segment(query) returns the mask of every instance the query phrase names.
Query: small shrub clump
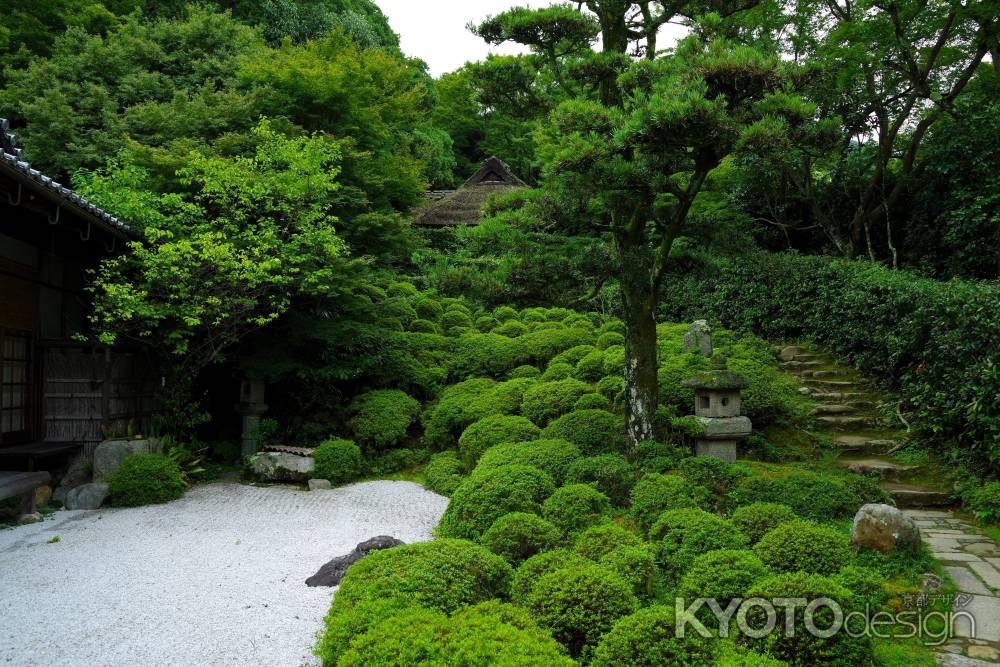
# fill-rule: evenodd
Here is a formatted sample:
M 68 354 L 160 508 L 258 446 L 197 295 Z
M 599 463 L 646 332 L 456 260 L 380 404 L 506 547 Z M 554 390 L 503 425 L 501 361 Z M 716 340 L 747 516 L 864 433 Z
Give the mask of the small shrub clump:
M 968 505 L 971 510 L 981 522 L 989 524 L 1000 524 L 1000 482 L 991 482 L 972 492 L 970 496 Z
M 530 378 L 537 378 L 541 376 L 541 372 L 537 367 L 529 365 L 523 365 L 515 368 L 509 372 L 507 376 L 509 379 Z
M 424 320 L 435 322 L 440 320 L 444 312 L 444 310 L 440 303 L 430 298 L 417 299 L 413 304 L 413 307 L 419 317 Z
M 598 562 L 609 570 L 616 573 L 632 586 L 633 592 L 641 599 L 647 599 L 652 595 L 657 572 L 657 566 L 654 553 L 648 545 L 644 544 L 640 546 L 621 546 L 601 558 Z
M 335 484 L 346 483 L 359 477 L 363 469 L 363 461 L 360 448 L 353 441 L 342 439 L 331 439 L 323 442 L 315 448 L 313 455 L 314 461 L 314 473 L 317 478 L 326 479 Z
M 709 667 L 713 665 L 713 641 L 702 637 L 689 629 L 681 639 L 675 635 L 675 613 L 673 608 L 666 606 L 653 606 L 638 611 L 618 621 L 608 633 L 604 635 L 595 650 L 593 660 L 589 663 L 593 667 L 617 667 L 624 665 L 639 667 L 660 667 L 666 665 L 684 665 L 688 667 Z
M 585 410 L 607 410 L 609 407 L 609 402 L 605 397 L 596 392 L 582 395 L 574 405 L 574 411 Z
M 179 467 L 175 461 L 169 457 L 161 454 L 137 454 L 126 458 L 108 480 L 108 501 L 110 505 L 121 507 L 135 507 L 149 504 L 164 503 L 181 497 L 186 487 Z
M 548 629 L 558 641 L 568 648 L 571 656 L 578 656 L 587 648 L 595 646 L 603 635 L 612 627 L 617 620 L 629 614 L 639 605 L 629 585 L 615 573 L 595 564 L 588 563 L 556 570 L 541 577 L 534 585 L 525 602 L 526 606 L 542 627 Z
M 619 454 L 606 454 L 604 455 L 581 458 L 577 460 L 570 466 L 566 476 L 567 483 L 579 483 L 590 484 L 607 496 L 614 506 L 619 507 L 624 506 L 636 481 L 636 474 L 634 468 Z
M 493 329 L 493 333 L 510 338 L 516 338 L 527 333 L 528 331 L 528 327 L 520 321 L 514 320 L 508 320 Z
M 644 545 L 644 541 L 633 532 L 615 523 L 606 523 L 593 526 L 585 530 L 578 536 L 574 545 L 574 551 L 582 556 L 597 562 L 614 551 L 622 547 L 638 547 Z
M 690 494 L 688 486 L 685 480 L 678 476 L 653 473 L 644 476 L 636 483 L 630 495 L 630 499 L 632 514 L 638 524 L 644 531 L 648 531 L 655 521 L 664 511 L 695 507 L 695 502 Z
M 464 479 L 463 473 L 464 467 L 453 451 L 447 451 L 433 455 L 424 469 L 424 476 L 427 488 L 441 495 L 450 496 Z
M 351 566 L 342 581 L 336 596 L 336 605 L 342 608 L 368 600 L 403 597 L 421 606 L 449 613 L 461 607 L 495 598 L 507 597 L 513 570 L 507 562 L 484 547 L 464 540 L 438 539 L 428 542 L 423 542 L 375 551 Z
M 535 515 L 521 512 L 513 512 L 500 517 L 483 535 L 480 542 L 494 553 L 501 556 L 515 566 L 540 552 L 554 549 L 562 538 L 558 528 L 551 523 Z
M 776 503 L 756 502 L 749 505 L 737 508 L 730 516 L 730 521 L 740 529 L 750 540 L 751 544 L 756 544 L 768 532 L 781 524 L 793 521 L 798 517 L 787 505 Z
M 436 324 L 428 319 L 419 318 L 414 320 L 409 324 L 408 331 L 415 333 L 439 334 L 439 332 Z
M 420 414 L 420 403 L 402 391 L 390 389 L 368 392 L 357 397 L 350 406 L 352 416 L 348 424 L 357 442 L 381 450 L 396 445 L 407 436 L 410 427 Z
M 440 321 L 442 330 L 448 333 L 452 332 L 457 329 L 472 329 L 473 323 L 468 313 L 455 309 L 457 310 L 448 310 L 441 316 Z
M 480 458 L 475 471 L 485 470 L 513 464 L 533 466 L 549 474 L 557 486 L 561 486 L 565 481 L 569 468 L 581 455 L 578 448 L 567 440 L 553 439 L 544 439 L 531 441 L 512 443 L 503 443 L 489 448 Z
M 676 577 L 690 568 L 695 558 L 710 551 L 722 549 L 741 549 L 748 546 L 749 540 L 729 522 L 711 513 L 698 509 L 670 510 L 661 514 L 650 530 L 650 539 L 661 543 L 661 564 L 670 577 Z
M 831 528 L 808 521 L 798 520 L 782 524 L 765 534 L 753 549 L 764 564 L 776 572 L 789 572 L 802 571 L 826 575 L 835 574 L 850 562 L 852 554 L 847 537 Z
M 574 372 L 574 376 L 581 380 L 589 382 L 596 382 L 600 380 L 604 374 L 604 355 L 602 351 L 598 350 L 594 350 L 585 356 L 576 363 Z
M 610 331 L 600 334 L 597 340 L 597 348 L 600 350 L 605 350 L 613 346 L 623 346 L 625 342 L 624 336 L 621 333 Z
M 568 378 L 552 382 L 542 382 L 533 386 L 525 392 L 521 410 L 522 414 L 536 424 L 544 425 L 553 419 L 571 411 L 576 401 L 583 395 L 591 391 L 590 385 L 572 378 Z
M 691 455 L 688 448 L 668 442 L 662 442 L 651 440 L 635 443 L 630 453 L 630 457 L 637 469 L 647 473 L 661 473 L 676 469 L 682 460 Z
M 472 424 L 464 431 L 459 439 L 459 448 L 460 456 L 467 467 L 471 469 L 486 450 L 491 447 L 498 444 L 512 442 L 530 441 L 538 437 L 541 432 L 539 428 L 525 417 L 504 415 L 492 415 Z
M 573 536 L 593 525 L 609 520 L 611 512 L 611 504 L 607 497 L 589 485 L 583 484 L 572 484 L 558 489 L 542 504 L 542 515 L 556 526 L 567 536 Z
M 564 363 L 575 366 L 584 358 L 597 351 L 595 347 L 589 344 L 576 346 L 561 352 L 551 359 L 551 363 Z
M 550 363 L 540 379 L 543 382 L 552 382 L 572 377 L 574 372 L 574 366 L 563 363 Z
M 500 516 L 512 512 L 540 513 L 542 502 L 556 490 L 551 477 L 539 469 L 522 465 L 509 465 L 475 472 L 463 481 L 455 491 L 438 527 L 438 534 L 443 537 L 450 537 L 477 540 Z
M 677 595 L 684 598 L 687 603 L 696 598 L 715 598 L 724 609 L 733 598 L 746 598 L 746 592 L 756 583 L 771 573 L 768 569 L 752 551 L 739 549 L 712 550 L 695 558 L 690 568 L 682 577 L 677 588 Z
M 547 574 L 563 568 L 573 568 L 593 563 L 584 557 L 565 549 L 556 549 L 549 551 L 541 552 L 529 558 L 518 567 L 514 575 L 511 586 L 511 599 L 516 603 L 523 605 L 538 580 Z
M 605 410 L 595 410 L 576 410 L 560 416 L 549 424 L 543 432 L 545 438 L 562 438 L 574 443 L 586 454 L 610 453 L 622 451 L 624 443 L 624 425 L 622 419 Z
M 781 503 L 788 505 L 799 517 L 820 521 L 851 517 L 867 500 L 858 492 L 862 489 L 849 480 L 853 478 L 862 479 L 856 475 L 841 477 L 803 471 L 794 473 L 782 478 L 773 478 L 765 476 L 751 476 L 738 481 L 730 493 L 729 504 L 734 507 L 759 502 Z

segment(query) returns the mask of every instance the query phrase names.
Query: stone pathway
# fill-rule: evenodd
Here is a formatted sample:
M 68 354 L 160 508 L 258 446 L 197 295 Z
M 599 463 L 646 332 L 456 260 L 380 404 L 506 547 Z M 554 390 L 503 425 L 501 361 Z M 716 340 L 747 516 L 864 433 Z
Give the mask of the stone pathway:
M 971 667 L 1000 664 L 1000 548 L 987 536 L 952 512 L 939 510 L 912 509 L 903 511 L 915 520 L 933 556 L 939 560 L 962 595 L 956 602 L 956 611 L 967 611 L 976 621 L 975 633 L 964 619 L 955 624 L 955 637 L 940 648 L 939 664 L 955 667 Z

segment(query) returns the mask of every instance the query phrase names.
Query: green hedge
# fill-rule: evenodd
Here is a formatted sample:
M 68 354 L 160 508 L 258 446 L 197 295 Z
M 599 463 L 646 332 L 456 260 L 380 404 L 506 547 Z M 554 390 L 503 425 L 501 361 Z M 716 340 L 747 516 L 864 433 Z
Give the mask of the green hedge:
M 121 507 L 134 507 L 149 504 L 164 503 L 181 497 L 186 487 L 180 469 L 174 460 L 162 454 L 140 454 L 126 458 L 108 480 L 108 500 L 110 505 Z
M 811 339 L 850 359 L 861 371 L 886 380 L 902 392 L 908 407 L 919 417 L 915 423 L 923 435 L 941 442 L 954 442 L 969 459 L 1000 473 L 1000 345 L 1000 288 L 996 284 L 957 281 L 941 282 L 868 262 L 759 252 L 747 253 L 736 259 L 692 254 L 679 264 L 661 308 L 660 319 L 681 321 L 707 317 L 734 329 L 752 331 L 772 340 Z

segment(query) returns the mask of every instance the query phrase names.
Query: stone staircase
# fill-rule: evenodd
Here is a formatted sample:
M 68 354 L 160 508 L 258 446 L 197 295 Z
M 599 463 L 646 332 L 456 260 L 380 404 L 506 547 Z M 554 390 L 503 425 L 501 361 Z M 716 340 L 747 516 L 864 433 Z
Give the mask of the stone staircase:
M 800 385 L 799 392 L 817 402 L 813 414 L 816 426 L 814 433 L 831 441 L 837 451 L 837 464 L 859 474 L 878 476 L 883 489 L 889 493 L 900 508 L 946 507 L 952 504 L 947 490 L 930 486 L 919 480 L 923 472 L 920 466 L 909 465 L 894 459 L 891 455 L 905 444 L 906 434 L 902 422 L 894 416 L 894 400 L 850 367 L 840 363 L 830 354 L 803 346 L 788 346 L 777 349 L 781 369 Z M 887 419 L 882 413 L 893 415 Z

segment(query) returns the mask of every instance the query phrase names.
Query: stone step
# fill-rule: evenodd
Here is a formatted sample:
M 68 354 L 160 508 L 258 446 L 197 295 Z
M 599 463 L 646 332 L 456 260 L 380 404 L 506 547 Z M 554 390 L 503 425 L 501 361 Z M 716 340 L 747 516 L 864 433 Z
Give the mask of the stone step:
M 889 459 L 878 457 L 870 457 L 862 459 L 838 460 L 837 465 L 859 475 L 876 476 L 882 480 L 893 482 L 900 482 L 905 476 L 918 470 L 920 466 L 900 464 Z
M 954 504 L 949 493 L 939 490 L 894 482 L 883 482 L 881 486 L 892 498 L 897 506 L 902 509 L 909 508 L 944 507 L 948 507 Z
M 836 404 L 820 404 L 810 413 L 813 415 L 847 415 L 857 413 L 858 409 L 850 405 Z
M 779 366 L 783 369 L 791 371 L 800 370 L 819 367 L 825 365 L 823 361 L 817 360 L 813 360 L 811 361 L 788 361 L 780 362 Z
M 873 426 L 872 420 L 866 417 L 852 416 L 821 416 L 816 419 L 822 425 L 839 430 L 859 430 Z
M 859 387 L 855 381 L 847 380 L 817 379 L 818 378 L 802 378 L 802 382 L 806 384 L 827 389 L 848 390 L 858 389 Z
M 845 433 L 835 437 L 832 441 L 835 446 L 841 449 L 851 451 L 860 451 L 874 453 L 883 453 L 891 450 L 901 444 L 899 440 L 874 438 L 870 435 Z
M 796 357 L 802 355 L 807 355 L 808 351 L 805 347 L 799 346 L 787 346 L 777 350 L 777 356 L 783 361 L 792 361 L 796 360 Z
M 819 370 L 811 371 L 809 377 L 816 379 L 826 379 L 843 378 L 851 376 L 852 372 L 848 370 L 838 369 L 834 369 L 832 370 Z
M 853 405 L 854 403 L 872 405 L 871 401 L 863 400 L 869 395 L 864 392 L 818 392 L 810 392 L 813 399 L 819 401 L 829 401 L 839 403 L 847 402 Z

